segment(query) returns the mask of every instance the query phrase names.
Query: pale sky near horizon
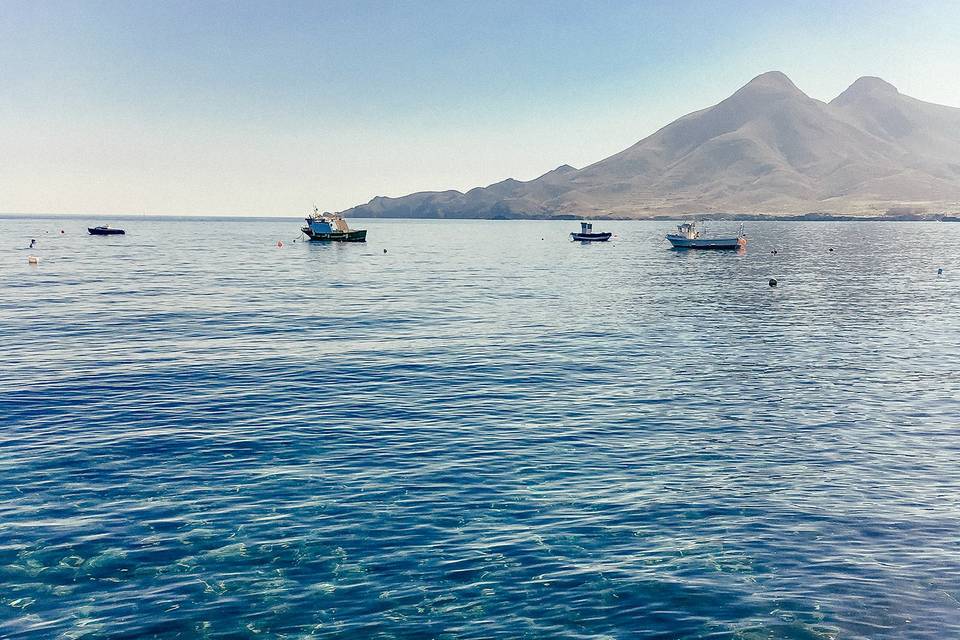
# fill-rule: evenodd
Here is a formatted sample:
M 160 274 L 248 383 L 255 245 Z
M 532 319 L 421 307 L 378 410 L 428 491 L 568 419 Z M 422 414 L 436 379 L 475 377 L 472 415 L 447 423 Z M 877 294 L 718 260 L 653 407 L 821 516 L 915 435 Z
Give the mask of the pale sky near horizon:
M 0 213 L 298 215 L 311 209 L 342 210 L 378 195 L 399 196 L 416 191 L 483 186 L 508 177 L 529 180 L 564 163 L 580 168 L 625 148 L 686 113 L 717 103 L 764 70 L 783 70 L 808 96 L 829 101 L 861 75 L 878 75 L 913 97 L 960 108 L 960 2 L 800 2 L 605 2 L 601 1 L 269 2 L 60 2 L 1 0 L 0 5 Z

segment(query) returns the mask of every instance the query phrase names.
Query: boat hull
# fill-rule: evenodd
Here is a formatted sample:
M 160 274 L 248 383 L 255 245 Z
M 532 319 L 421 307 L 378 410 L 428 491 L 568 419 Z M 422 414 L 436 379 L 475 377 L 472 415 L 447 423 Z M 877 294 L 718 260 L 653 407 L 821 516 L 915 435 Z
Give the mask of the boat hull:
M 587 242 L 596 241 L 603 242 L 609 240 L 613 234 L 608 232 L 600 233 L 577 233 L 575 232 L 570 234 L 572 240 L 576 241 Z
M 741 237 L 733 238 L 718 238 L 712 239 L 700 238 L 692 239 L 677 235 L 669 234 L 665 237 L 671 242 L 673 248 L 680 249 L 725 250 L 735 250 L 746 246 L 746 238 Z
M 116 229 L 108 228 L 110 229 L 100 228 L 88 228 L 88 233 L 91 235 L 125 235 L 125 231 L 121 229 Z
M 326 241 L 349 242 L 365 242 L 367 230 L 353 230 L 345 232 L 337 231 L 333 231 L 329 233 L 317 233 L 311 230 L 309 226 L 305 226 L 300 230 L 312 241 Z

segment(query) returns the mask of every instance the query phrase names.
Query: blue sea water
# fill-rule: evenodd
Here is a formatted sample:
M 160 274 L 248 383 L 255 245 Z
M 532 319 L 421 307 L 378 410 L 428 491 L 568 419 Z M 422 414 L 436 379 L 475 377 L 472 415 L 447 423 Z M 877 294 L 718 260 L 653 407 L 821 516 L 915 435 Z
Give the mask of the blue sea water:
M 668 222 L 611 222 L 600 225 L 618 235 L 608 244 L 583 245 L 566 240 L 575 222 L 352 221 L 370 229 L 366 245 L 294 243 L 298 220 L 126 219 L 126 237 L 90 237 L 84 227 L 103 220 L 0 218 L 0 638 L 944 638 L 960 636 L 960 225 L 931 223 L 747 223 L 750 242 L 745 254 L 671 252 L 663 239 Z

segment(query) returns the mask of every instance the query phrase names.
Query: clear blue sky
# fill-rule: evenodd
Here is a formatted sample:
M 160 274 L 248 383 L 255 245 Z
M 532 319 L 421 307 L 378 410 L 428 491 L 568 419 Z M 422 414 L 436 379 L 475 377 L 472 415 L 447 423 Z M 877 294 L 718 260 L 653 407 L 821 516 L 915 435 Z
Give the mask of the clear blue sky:
M 623 149 L 681 115 L 720 101 L 760 72 L 781 69 L 808 95 L 828 101 L 861 75 L 878 75 L 913 97 L 960 107 L 960 3 L 956 2 L 701 2 L 508 1 L 376 2 L 238 2 L 190 1 L 58 2 L 6 0 L 0 5 L 0 212 L 300 215 L 314 205 L 336 211 L 381 195 L 401 195 L 423 189 L 469 188 L 509 177 L 530 179 L 563 163 L 581 167 Z

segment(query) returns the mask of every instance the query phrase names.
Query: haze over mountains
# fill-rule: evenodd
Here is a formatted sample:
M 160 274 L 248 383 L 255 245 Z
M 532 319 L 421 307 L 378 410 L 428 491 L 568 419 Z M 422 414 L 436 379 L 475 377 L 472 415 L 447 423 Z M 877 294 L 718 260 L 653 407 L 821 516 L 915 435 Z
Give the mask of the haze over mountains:
M 536 179 L 524 182 L 511 179 L 463 193 L 458 191 L 422 192 L 398 198 L 379 197 L 342 213 L 347 217 L 538 218 L 566 215 L 635 218 L 697 213 L 774 214 L 824 213 L 874 215 L 905 213 L 955 213 L 960 211 L 960 109 L 928 103 L 900 94 L 894 86 L 876 77 L 862 77 L 828 104 L 808 97 L 782 73 L 773 71 L 758 76 L 718 105 L 684 116 L 621 152 L 579 170 L 566 164 Z

